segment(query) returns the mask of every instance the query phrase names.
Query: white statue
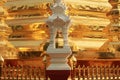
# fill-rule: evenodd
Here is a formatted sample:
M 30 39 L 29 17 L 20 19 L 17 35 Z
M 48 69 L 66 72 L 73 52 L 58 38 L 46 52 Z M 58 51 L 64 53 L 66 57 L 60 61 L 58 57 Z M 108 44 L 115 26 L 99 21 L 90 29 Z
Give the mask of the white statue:
M 62 74 L 59 74 L 59 70 L 60 72 L 62 71 L 66 74 L 65 72 L 67 71 L 68 76 L 71 74 L 68 74 L 68 71 L 70 71 L 70 67 L 68 65 L 66 61 L 69 53 L 70 55 L 72 52 L 68 43 L 68 30 L 70 22 L 70 21 L 69 17 L 65 15 L 65 11 L 66 9 L 64 5 L 63 5 L 61 0 L 56 0 L 54 4 L 51 8 L 53 14 L 48 18 L 47 22 L 46 22 L 49 27 L 50 31 L 50 43 L 47 49 L 47 53 L 50 55 L 51 59 L 51 63 L 49 67 L 48 66 L 47 70 L 50 71 L 52 70 L 56 72 L 57 70 L 57 76 Z M 55 45 L 56 38 L 57 32 L 61 32 L 61 35 L 62 33 L 64 43 L 63 48 L 56 48 Z
M 69 46 L 68 41 L 68 30 L 70 22 L 69 15 L 68 17 L 65 13 L 66 7 L 62 4 L 61 0 L 56 0 L 54 4 L 51 8 L 52 12 L 52 15 L 50 16 L 49 17 L 47 21 L 48 22 L 46 22 L 49 27 L 50 31 L 50 43 L 49 47 L 54 48 L 55 48 L 55 39 L 57 32 L 57 31 L 61 31 L 62 32 L 64 44 L 63 47 L 68 47 Z

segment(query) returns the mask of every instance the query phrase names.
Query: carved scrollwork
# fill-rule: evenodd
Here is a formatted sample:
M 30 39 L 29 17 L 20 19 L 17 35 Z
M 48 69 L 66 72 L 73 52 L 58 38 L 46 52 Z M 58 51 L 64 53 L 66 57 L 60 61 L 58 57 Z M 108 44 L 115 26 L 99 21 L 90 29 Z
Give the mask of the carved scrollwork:
M 82 10 L 91 11 L 104 12 L 108 12 L 108 9 L 106 7 L 102 6 L 95 6 L 97 7 L 89 5 L 85 5 L 79 4 L 80 5 L 67 4 L 68 8 L 68 9 L 72 9 L 72 8 L 76 10 Z
M 33 4 L 29 5 L 25 4 L 27 5 L 22 5 L 22 4 L 18 6 L 14 5 L 8 8 L 8 11 L 11 12 L 17 11 L 20 10 L 31 10 L 35 9 L 33 10 L 37 9 L 41 9 L 39 10 L 44 9 L 45 10 L 46 8 L 47 10 L 50 5 L 50 3 L 43 3 L 41 4 L 35 4 L 37 5 Z

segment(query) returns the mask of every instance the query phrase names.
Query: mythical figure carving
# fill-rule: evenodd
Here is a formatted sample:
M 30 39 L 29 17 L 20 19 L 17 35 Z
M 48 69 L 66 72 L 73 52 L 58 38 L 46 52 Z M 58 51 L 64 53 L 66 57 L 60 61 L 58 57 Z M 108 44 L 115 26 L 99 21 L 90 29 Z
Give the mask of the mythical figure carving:
M 68 43 L 68 31 L 67 33 L 69 26 L 70 22 L 69 15 L 68 17 L 65 13 L 66 7 L 65 8 L 64 4 L 62 4 L 61 0 L 56 0 L 54 4 L 51 8 L 53 14 L 50 16 L 49 17 L 47 21 L 48 22 L 46 22 L 49 27 L 50 31 L 50 45 L 48 45 L 52 48 L 55 48 L 55 39 L 57 32 L 57 31 L 61 31 L 62 32 L 64 44 L 63 47 L 65 47 L 69 46 Z

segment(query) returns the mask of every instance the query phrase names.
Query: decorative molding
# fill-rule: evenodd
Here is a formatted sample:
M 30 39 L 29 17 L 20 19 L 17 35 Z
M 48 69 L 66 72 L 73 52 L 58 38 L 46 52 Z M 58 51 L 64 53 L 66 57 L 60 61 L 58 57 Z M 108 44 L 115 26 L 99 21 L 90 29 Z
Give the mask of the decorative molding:
M 7 7 L 7 8 L 9 12 L 14 12 L 24 10 L 39 10 L 43 9 L 44 10 L 48 8 L 49 5 L 50 7 L 50 3 L 44 3 L 40 4 L 33 4 L 29 5 L 31 4 L 25 4 L 27 5 L 21 4 L 20 6 L 16 5 L 17 6 L 11 5 L 13 6 Z M 6 4 L 5 6 L 7 6 Z
M 6 20 L 6 23 L 9 25 L 25 25 L 35 23 L 41 23 L 39 24 L 44 23 L 45 23 L 45 22 L 47 19 L 47 17 L 45 17 L 41 16 L 41 18 L 39 15 L 39 17 L 25 18 L 11 19 Z

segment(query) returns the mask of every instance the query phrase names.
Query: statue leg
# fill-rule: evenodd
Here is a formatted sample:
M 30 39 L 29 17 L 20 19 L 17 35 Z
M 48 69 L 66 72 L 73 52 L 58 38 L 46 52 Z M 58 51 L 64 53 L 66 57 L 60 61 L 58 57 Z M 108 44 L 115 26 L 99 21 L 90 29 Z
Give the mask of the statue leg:
M 50 47 L 56 48 L 55 47 L 55 42 L 56 32 L 56 28 L 52 27 L 50 29 Z
M 69 46 L 68 39 L 68 31 L 67 27 L 63 27 L 62 30 L 63 39 L 64 43 L 63 47 Z

